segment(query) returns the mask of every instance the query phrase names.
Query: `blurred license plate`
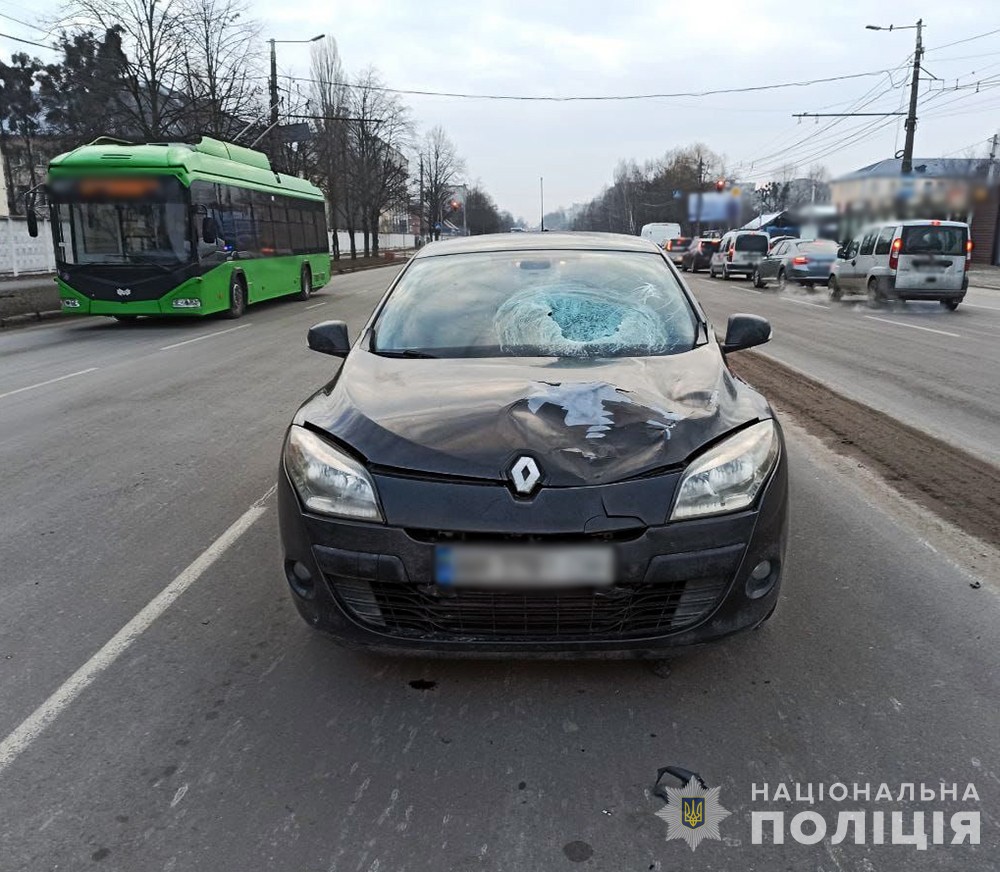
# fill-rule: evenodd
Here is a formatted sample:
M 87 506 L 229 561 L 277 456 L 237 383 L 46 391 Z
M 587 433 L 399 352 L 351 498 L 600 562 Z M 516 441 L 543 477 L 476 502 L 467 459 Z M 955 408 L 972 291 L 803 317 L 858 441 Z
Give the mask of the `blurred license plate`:
M 600 587 L 612 585 L 614 576 L 614 553 L 612 547 L 601 545 L 559 546 L 529 545 L 523 546 L 461 545 L 457 546 L 438 546 L 436 550 L 436 580 L 439 585 L 449 587 L 533 588 L 544 587 Z

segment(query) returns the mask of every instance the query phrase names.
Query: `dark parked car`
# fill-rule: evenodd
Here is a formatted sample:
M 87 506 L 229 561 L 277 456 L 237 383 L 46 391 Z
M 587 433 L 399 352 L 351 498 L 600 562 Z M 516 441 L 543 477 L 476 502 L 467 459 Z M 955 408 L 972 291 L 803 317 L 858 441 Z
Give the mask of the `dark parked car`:
M 284 572 L 295 604 L 306 621 L 344 643 L 386 651 L 575 656 L 648 655 L 667 646 L 697 643 L 758 626 L 772 614 L 778 597 L 786 543 L 787 472 L 782 432 L 766 399 L 730 373 L 723 355 L 768 341 L 769 322 L 752 315 L 730 315 L 725 341 L 719 342 L 702 309 L 655 243 L 629 236 L 553 233 L 472 237 L 426 245 L 396 278 L 352 347 L 344 322 L 326 321 L 308 331 L 311 349 L 345 358 L 337 375 L 298 410 L 286 435 L 278 485 Z
M 694 237 L 688 249 L 684 253 L 680 265 L 682 271 L 690 271 L 695 273 L 702 269 L 707 269 L 713 253 L 718 251 L 721 239 L 717 237 L 710 238 Z
M 836 257 L 838 248 L 837 243 L 826 240 L 810 240 L 788 239 L 778 243 L 757 266 L 751 280 L 756 288 L 765 288 L 770 281 L 775 281 L 779 290 L 784 290 L 788 281 L 797 282 L 810 289 L 818 284 L 825 285 Z
M 679 267 L 685 254 L 689 249 L 692 243 L 692 239 L 688 237 L 678 237 L 667 240 L 663 247 L 670 261 Z

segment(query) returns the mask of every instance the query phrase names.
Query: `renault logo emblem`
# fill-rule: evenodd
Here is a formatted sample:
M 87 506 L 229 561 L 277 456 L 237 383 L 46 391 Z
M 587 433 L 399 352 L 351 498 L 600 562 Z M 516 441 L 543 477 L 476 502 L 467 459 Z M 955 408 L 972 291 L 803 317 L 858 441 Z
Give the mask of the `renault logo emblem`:
M 509 473 L 516 492 L 522 495 L 530 495 L 541 479 L 541 472 L 535 460 L 528 456 L 522 456 L 515 461 L 511 467 Z
M 130 288 L 117 288 L 116 291 L 117 295 L 122 297 L 126 297 L 131 295 L 132 291 Z

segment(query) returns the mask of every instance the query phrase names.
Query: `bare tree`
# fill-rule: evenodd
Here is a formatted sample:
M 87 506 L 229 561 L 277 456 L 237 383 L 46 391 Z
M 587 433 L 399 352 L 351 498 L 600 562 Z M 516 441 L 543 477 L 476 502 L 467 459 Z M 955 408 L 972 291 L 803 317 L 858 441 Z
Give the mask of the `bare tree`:
M 190 100 L 185 91 L 185 48 L 188 37 L 188 11 L 185 0 L 71 0 L 68 10 L 81 28 L 102 31 L 114 30 L 120 35 L 124 55 L 121 73 L 126 92 L 117 99 L 129 126 L 137 134 L 149 140 L 161 139 L 184 132 L 185 118 L 190 109 Z
M 232 138 L 245 126 L 246 118 L 258 111 L 259 86 L 255 82 L 259 57 L 254 49 L 260 30 L 259 23 L 248 16 L 248 7 L 245 0 L 188 0 L 187 12 L 184 17 L 186 38 L 184 52 L 186 88 L 191 102 L 190 126 L 205 133 L 224 139 Z
M 313 120 L 313 180 L 324 192 L 328 206 L 328 221 L 333 234 L 333 258 L 340 259 L 338 228 L 348 224 L 347 216 L 355 211 L 344 179 L 347 171 L 348 126 L 351 109 L 351 90 L 345 82 L 343 67 L 336 41 L 332 36 L 312 46 L 311 71 L 310 107 L 315 116 Z M 352 228 L 351 240 L 352 258 L 356 255 Z
M 378 234 L 381 215 L 390 207 L 397 206 L 404 210 L 407 197 L 408 166 L 404 154 L 413 133 L 408 110 L 397 96 L 386 91 L 376 71 L 370 67 L 358 77 L 352 90 L 351 110 L 352 118 L 349 124 L 351 170 L 349 174 L 355 196 L 363 234 L 365 256 L 379 254 Z
M 464 161 L 459 157 L 455 146 L 441 126 L 436 126 L 427 133 L 420 154 L 422 160 L 424 183 L 422 192 L 426 218 L 431 235 L 436 239 L 440 237 L 439 227 L 448 211 L 448 204 L 460 175 L 466 171 Z

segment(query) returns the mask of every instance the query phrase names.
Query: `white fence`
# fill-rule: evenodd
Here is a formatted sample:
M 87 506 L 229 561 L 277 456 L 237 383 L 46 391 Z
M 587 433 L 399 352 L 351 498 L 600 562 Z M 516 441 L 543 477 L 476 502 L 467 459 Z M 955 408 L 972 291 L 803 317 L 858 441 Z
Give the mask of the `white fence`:
M 54 272 L 55 266 L 51 232 L 47 221 L 39 221 L 39 235 L 35 238 L 29 237 L 25 219 L 18 217 L 7 217 L 0 220 L 0 275 L 10 275 L 17 276 L 26 274 Z
M 384 234 L 379 234 L 379 250 L 414 248 L 414 236 L 407 234 Z M 337 231 L 341 255 L 350 253 L 350 235 L 345 231 Z M 363 252 L 363 234 L 356 232 L 355 237 L 356 250 L 359 254 Z M 328 232 L 330 249 L 333 250 L 333 231 Z
M 51 233 L 48 221 L 39 220 L 39 235 L 35 238 L 29 237 L 25 219 L 18 217 L 0 218 L 0 275 L 22 275 L 54 272 L 55 266 Z M 379 234 L 380 250 L 413 248 L 414 238 L 407 234 Z M 345 231 L 338 231 L 341 254 L 350 253 L 350 237 Z M 363 234 L 355 233 L 357 252 L 363 252 Z M 332 233 L 329 233 L 329 242 L 332 252 Z

